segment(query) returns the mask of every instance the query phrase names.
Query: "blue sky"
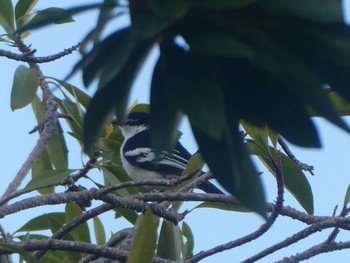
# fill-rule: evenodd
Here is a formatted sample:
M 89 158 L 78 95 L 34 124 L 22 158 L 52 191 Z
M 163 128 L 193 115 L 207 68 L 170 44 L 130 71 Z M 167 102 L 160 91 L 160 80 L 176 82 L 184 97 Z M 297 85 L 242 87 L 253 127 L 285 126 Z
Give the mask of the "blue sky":
M 314 193 L 316 215 L 332 215 L 335 205 L 342 205 L 346 189 L 350 182 L 350 137 L 342 131 L 332 126 L 325 121 L 318 119 L 315 121 L 320 131 L 323 145 L 323 149 L 304 149 L 297 147 L 292 147 L 295 154 L 301 161 L 315 166 L 315 176 L 307 175 Z M 1 80 L 0 105 L 0 122 L 3 126 L 0 130 L 0 143 L 2 150 L 0 154 L 3 165 L 0 189 L 2 193 L 21 165 L 25 160 L 35 143 L 38 135 L 29 135 L 28 132 L 36 125 L 34 117 L 30 107 L 12 112 L 10 108 L 10 95 L 14 70 L 20 63 L 0 58 L 0 76 Z M 194 232 L 196 243 L 196 251 L 208 249 L 216 245 L 238 238 L 255 230 L 263 221 L 257 216 L 253 214 L 241 214 L 216 210 L 203 209 L 195 211 L 187 216 L 186 221 L 191 227 Z M 76 23 L 49 27 L 35 31 L 25 42 L 38 50 L 36 55 L 41 56 L 54 54 L 79 42 L 96 20 L 96 12 L 88 12 L 75 17 Z M 218 254 L 201 262 L 238 262 L 246 258 L 302 229 L 303 225 L 294 222 L 290 219 L 279 218 L 270 231 L 262 238 L 240 248 Z M 146 63 L 134 86 L 130 101 L 148 102 L 149 98 L 149 87 L 152 68 L 157 57 L 156 50 Z M 64 78 L 75 63 L 79 58 L 79 53 L 74 54 L 49 64 L 42 65 L 42 70 L 46 76 L 53 76 L 57 78 Z M 271 262 L 304 250 L 314 244 L 323 241 L 330 232 L 328 230 L 264 259 L 258 262 Z M 0 220 L 6 230 L 10 232 L 18 228 L 31 217 L 45 212 L 58 210 L 57 208 L 46 207 L 34 209 Z M 80 151 L 75 141 L 67 137 L 70 153 L 70 168 L 81 168 Z M 349 255 L 349 251 L 342 251 L 316 257 L 306 262 L 328 262 L 332 260 L 338 262 L 343 261 L 344 256 Z M 267 192 L 268 200 L 272 202 L 275 198 L 275 183 L 271 175 L 260 166 L 258 168 L 266 172 L 262 175 Z M 192 153 L 197 149 L 188 126 L 185 121 L 181 127 L 183 133 L 182 142 Z M 41 0 L 35 9 L 41 9 L 52 6 L 63 7 L 73 6 L 70 0 L 48 1 Z M 113 221 L 113 213 L 103 217 L 111 231 L 117 231 L 127 224 Z M 300 209 L 300 207 L 287 192 L 285 204 Z M 80 76 L 75 76 L 70 82 L 83 89 Z M 90 1 L 75 0 L 73 4 L 96 2 Z M 349 241 L 349 235 L 347 233 L 339 235 Z M 0 49 L 11 49 L 0 42 Z M 92 176 L 99 177 L 98 172 Z

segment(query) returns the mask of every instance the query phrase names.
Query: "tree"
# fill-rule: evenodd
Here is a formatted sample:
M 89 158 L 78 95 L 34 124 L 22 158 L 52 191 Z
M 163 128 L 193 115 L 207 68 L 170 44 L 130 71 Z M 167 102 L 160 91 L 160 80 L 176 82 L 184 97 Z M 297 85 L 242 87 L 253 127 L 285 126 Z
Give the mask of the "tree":
M 349 114 L 347 80 L 349 29 L 343 22 L 341 3 L 337 1 L 298 1 L 294 2 L 273 0 L 257 1 L 246 0 L 238 1 L 134 1 L 124 2 L 110 1 L 68 9 L 50 8 L 37 13 L 31 12 L 37 1 L 18 1 L 14 9 L 10 0 L 0 2 L 0 23 L 6 33 L 0 40 L 19 49 L 21 54 L 0 50 L 1 56 L 28 63 L 29 67 L 21 65 L 16 69 L 11 97 L 11 109 L 15 110 L 32 105 L 38 124 L 33 131 L 41 135 L 37 144 L 0 200 L 2 217 L 36 206 L 66 203 L 65 213 L 51 213 L 34 218 L 18 230 L 19 234 L 7 236 L 4 229 L 1 254 L 19 253 L 23 258 L 35 262 L 39 257 L 43 262 L 68 260 L 74 263 L 84 257 L 83 263 L 101 256 L 124 261 L 129 253 L 128 261 L 140 262 L 165 260 L 195 262 L 225 249 L 231 249 L 261 237 L 281 214 L 311 225 L 288 239 L 252 256 L 247 262 L 252 262 L 323 229 L 334 228 L 333 232 L 325 242 L 288 259 L 299 261 L 324 252 L 348 248 L 349 244 L 334 241 L 340 230 L 347 230 L 348 193 L 345 198 L 343 209 L 338 217 L 313 217 L 313 195 L 303 170 L 312 172 L 312 167 L 299 162 L 290 151 L 283 138 L 295 144 L 306 147 L 320 147 L 319 137 L 310 117 L 321 116 L 348 132 L 349 128 L 339 116 Z M 195 155 L 184 176 L 176 180 L 138 181 L 132 182 L 120 166 L 119 149 L 122 139 L 119 129 L 110 124 L 112 112 L 120 119 L 125 116 L 130 88 L 141 66 L 153 47 L 159 47 L 160 53 L 152 78 L 150 108 L 155 150 L 171 149 L 176 137 L 176 130 L 181 116 L 187 115 L 202 155 L 216 179 L 233 196 L 187 193 L 191 188 L 202 180 L 209 180 L 211 172 L 197 178 L 196 172 L 204 166 L 200 157 Z M 181 210 L 181 201 L 203 201 L 197 206 L 257 213 L 267 218 L 265 223 L 254 233 L 193 256 L 193 237 L 189 226 L 182 222 L 187 212 Z M 30 31 L 48 24 L 72 22 L 72 15 L 92 9 L 99 10 L 98 23 L 80 44 L 52 56 L 36 57 L 34 49 L 24 43 L 23 39 Z M 81 70 L 86 87 L 98 79 L 98 90 L 92 98 L 84 92 L 65 81 L 55 78 L 47 78 L 40 68 L 40 63 L 52 62 L 71 53 L 79 47 L 83 57 L 72 69 L 72 75 Z M 249 156 L 256 154 L 276 178 L 278 192 L 275 204 L 266 204 L 260 178 Z M 67 145 L 61 127 L 63 120 L 69 125 L 69 133 L 81 146 L 88 157 L 86 164 L 79 170 L 68 169 Z M 117 216 L 127 219 L 135 227 L 113 234 L 107 242 L 103 225 L 98 215 L 114 209 Z M 123 28 L 119 27 L 105 38 L 102 31 L 112 21 L 130 13 L 131 25 Z M 93 169 L 99 169 L 104 178 L 104 182 L 94 182 L 95 188 L 88 191 L 80 181 Z M 306 213 L 283 206 L 283 194 L 284 188 L 293 194 Z M 153 193 L 143 186 L 162 185 L 177 187 L 176 193 Z M 92 244 L 89 227 L 85 222 L 93 218 L 97 244 Z M 24 188 L 18 189 L 30 169 L 33 177 Z M 37 191 L 40 195 L 21 200 L 22 194 Z M 92 199 L 100 200 L 104 204 L 89 209 Z M 53 235 L 37 235 L 36 230 L 51 230 Z M 66 192 L 56 192 L 55 187 L 61 185 L 68 187 Z M 148 110 L 147 105 L 135 105 L 132 110 Z M 48 84 L 58 87 L 60 94 L 53 93 Z M 172 209 L 159 201 L 174 201 Z M 16 197 L 18 202 L 9 204 Z M 157 239 L 158 225 L 161 230 Z

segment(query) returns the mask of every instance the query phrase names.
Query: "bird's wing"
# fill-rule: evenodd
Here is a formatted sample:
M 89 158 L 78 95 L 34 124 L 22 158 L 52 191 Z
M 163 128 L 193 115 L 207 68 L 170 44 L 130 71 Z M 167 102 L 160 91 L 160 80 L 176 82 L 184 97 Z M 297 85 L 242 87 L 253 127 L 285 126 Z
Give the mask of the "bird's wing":
M 183 171 L 186 167 L 189 159 L 191 158 L 191 154 L 182 146 L 180 142 L 177 142 L 174 149 L 171 153 L 166 152 L 162 152 L 156 160 L 155 154 L 151 146 L 149 130 L 145 130 L 137 134 L 128 140 L 125 144 L 123 149 L 123 153 L 126 160 L 132 165 L 142 169 L 158 172 L 166 176 L 181 175 Z

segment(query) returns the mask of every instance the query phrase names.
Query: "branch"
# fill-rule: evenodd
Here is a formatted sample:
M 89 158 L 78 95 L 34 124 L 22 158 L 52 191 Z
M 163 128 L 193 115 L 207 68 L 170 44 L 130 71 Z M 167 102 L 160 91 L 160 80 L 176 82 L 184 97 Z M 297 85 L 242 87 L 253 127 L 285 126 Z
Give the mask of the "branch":
M 282 260 L 276 262 L 279 263 L 287 263 L 298 262 L 309 259 L 310 258 L 323 253 L 326 253 L 338 250 L 346 249 L 350 248 L 350 241 L 346 241 L 348 242 L 334 242 L 330 243 L 326 242 L 316 245 L 303 252 L 287 258 L 283 258 Z
M 278 142 L 281 146 L 284 151 L 290 159 L 296 163 L 302 170 L 307 171 L 312 175 L 314 175 L 313 171 L 314 169 L 314 167 L 309 165 L 305 163 L 300 162 L 291 151 L 285 141 L 279 136 L 278 138 Z
M 56 54 L 42 57 L 35 57 L 33 56 L 36 51 L 37 50 L 30 50 L 27 52 L 22 52 L 22 54 L 17 54 L 9 51 L 3 50 L 0 49 L 0 56 L 3 57 L 13 60 L 25 62 L 32 64 L 39 63 L 45 63 L 52 62 L 72 53 L 74 51 L 80 46 L 80 43 L 77 44 Z
M 114 207 L 108 204 L 104 204 L 100 206 L 85 212 L 72 220 L 57 230 L 50 238 L 51 239 L 60 239 L 62 238 L 71 231 L 80 225 L 84 223 L 90 219 L 103 213 L 112 209 Z M 42 251 L 35 252 L 34 255 L 38 259 L 43 256 L 46 252 L 45 250 L 40 250 Z
M 40 68 L 37 64 L 33 63 L 29 63 L 30 68 L 34 70 L 38 77 L 40 87 L 43 93 L 43 99 L 46 105 L 45 110 L 45 116 L 43 121 L 44 125 L 42 132 L 40 133 L 40 137 L 35 146 L 13 180 L 9 185 L 2 197 L 1 196 L 0 202 L 7 198 L 7 196 L 16 191 L 29 171 L 32 167 L 35 162 L 39 159 L 47 144 L 47 143 L 51 138 L 57 125 L 57 108 L 58 106 L 54 96 L 50 90 L 48 85 L 42 72 Z M 32 51 L 19 39 L 15 43 L 16 45 L 22 53 L 28 55 L 28 57 L 33 57 Z

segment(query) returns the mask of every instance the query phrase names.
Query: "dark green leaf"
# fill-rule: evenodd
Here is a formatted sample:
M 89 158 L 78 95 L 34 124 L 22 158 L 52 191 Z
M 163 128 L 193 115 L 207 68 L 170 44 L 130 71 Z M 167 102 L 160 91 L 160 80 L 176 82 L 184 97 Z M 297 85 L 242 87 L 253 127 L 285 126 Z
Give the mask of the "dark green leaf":
M 22 108 L 28 105 L 33 99 L 36 93 L 39 83 L 38 78 L 34 70 L 30 69 L 23 65 L 20 65 L 16 70 L 14 75 L 13 84 L 11 92 L 11 108 L 13 111 L 17 109 Z
M 205 8 L 217 10 L 231 9 L 235 9 L 247 6 L 247 5 L 251 5 L 253 3 L 258 1 L 256 0 L 234 0 L 236 1 L 228 0 L 218 0 L 214 1 L 210 0 L 188 0 L 188 1 L 191 6 L 191 7 L 198 8 Z
M 98 245 L 102 245 L 106 243 L 106 236 L 105 232 L 104 227 L 101 221 L 98 217 L 94 217 L 93 220 L 94 230 L 96 242 Z
M 191 229 L 187 223 L 183 221 L 182 226 L 182 233 L 185 238 L 186 238 L 186 242 L 184 242 L 183 247 L 183 252 L 182 250 L 183 258 L 185 259 L 193 255 L 194 245 L 194 237 Z
M 219 83 L 216 78 L 211 67 L 211 61 L 201 59 L 186 51 L 174 44 L 166 42 L 161 45 L 161 50 L 160 63 L 164 63 L 164 88 L 166 88 L 169 95 L 182 111 L 187 114 L 191 123 L 203 132 L 216 139 L 220 138 L 224 130 L 225 124 L 225 105 L 223 95 L 220 88 Z
M 242 204 L 266 217 L 265 202 L 264 192 L 258 175 L 245 147 L 242 143 L 239 133 L 236 129 L 232 130 L 226 127 L 225 132 L 219 140 L 215 140 L 197 129 L 192 124 L 192 129 L 203 156 L 210 169 L 222 187 L 239 199 L 242 203 Z
M 37 3 L 39 1 L 37 0 L 19 0 L 16 5 L 15 8 L 15 17 L 17 24 L 17 26 L 22 24 L 20 24 L 18 23 L 20 18 L 25 17 L 23 16 L 28 16 L 31 11 Z M 22 22 L 26 22 L 24 21 L 22 20 Z
M 226 76 L 221 79 L 223 85 L 227 108 L 226 113 L 233 118 L 243 119 L 256 126 L 262 126 L 267 124 L 288 140 L 296 144 L 307 147 L 319 147 L 320 143 L 317 131 L 306 110 L 300 97 L 290 90 L 285 87 L 288 84 L 277 76 L 261 70 L 240 60 L 223 60 L 220 61 L 221 65 L 221 69 Z M 250 77 L 254 74 L 254 78 Z
M 66 221 L 65 220 L 65 214 L 63 213 L 51 213 L 47 214 L 41 215 L 29 221 L 15 232 L 30 232 L 44 230 L 50 229 L 50 227 L 47 222 L 46 215 L 48 215 L 51 217 L 55 218 L 59 223 L 63 225 Z
M 90 234 L 89 228 L 87 222 L 83 222 L 85 223 L 80 224 L 71 231 L 69 232 L 72 237 L 73 237 L 75 241 L 79 241 L 89 243 L 91 243 Z M 66 222 L 69 222 L 82 214 L 83 212 L 79 206 L 77 204 L 73 203 L 68 203 L 65 208 Z
M 178 108 L 174 103 L 173 97 L 169 93 L 165 86 L 166 83 L 164 79 L 165 78 L 163 64 L 159 59 L 154 70 L 151 87 L 151 115 L 150 115 L 152 143 L 154 149 L 157 156 L 163 150 L 171 151 L 175 143 L 178 138 L 177 129 L 181 118 L 181 114 Z
M 62 170 L 55 170 L 43 172 L 43 173 L 38 175 L 34 178 L 27 184 L 23 190 L 28 191 L 34 190 L 50 186 L 56 185 L 62 180 L 77 170 L 68 169 L 64 169 Z
M 85 151 L 89 151 L 93 145 L 104 126 L 110 121 L 113 114 L 117 113 L 118 118 L 121 119 L 125 116 L 126 107 L 130 89 L 135 77 L 154 43 L 154 40 L 147 39 L 147 40 L 141 42 L 133 51 L 129 59 L 121 71 L 109 82 L 105 86 L 100 88 L 95 95 L 90 103 L 85 117 L 84 130 L 84 139 Z
M 0 3 L 0 24 L 4 29 L 7 33 L 12 33 L 14 29 L 14 13 L 13 9 L 12 2 L 11 0 L 1 0 Z
M 312 21 L 330 23 L 341 23 L 344 21 L 342 5 L 342 1 L 336 0 L 309 0 L 307 1 L 301 0 L 285 1 L 277 0 L 266 0 L 262 2 L 263 6 L 270 10 L 277 12 L 280 12 L 285 14 L 289 14 L 312 20 Z
M 314 209 L 313 204 L 313 196 L 311 187 L 309 183 L 304 174 L 298 165 L 285 155 L 281 153 L 279 153 L 281 156 L 283 172 L 284 182 L 286 188 L 295 198 L 299 203 L 309 214 L 313 214 Z M 271 158 L 275 158 L 277 152 L 274 148 L 270 147 L 271 156 L 266 156 L 266 154 L 262 153 L 261 150 L 254 141 L 248 140 L 247 142 L 250 150 L 252 154 L 259 156 L 260 158 L 273 175 L 275 175 L 275 169 L 273 164 Z
M 252 59 L 255 55 L 253 50 L 247 45 L 234 38 L 234 37 L 224 32 L 222 32 L 217 28 L 210 30 L 206 28 L 202 28 L 196 29 L 191 27 L 188 32 L 183 35 L 192 52 L 197 53 L 202 53 L 210 55 L 225 56 L 229 57 L 246 58 Z
M 32 167 L 31 171 L 32 173 L 32 179 L 36 178 L 39 175 L 47 171 L 51 171 L 54 169 L 53 168 L 50 157 L 46 149 L 45 148 L 42 154 Z M 54 191 L 54 187 L 46 187 L 46 188 L 36 190 L 41 194 L 46 194 L 53 193 Z
M 130 1 L 130 14 L 132 25 L 132 29 L 138 33 L 145 36 L 153 36 L 157 34 L 171 25 L 177 20 L 183 17 L 187 13 L 188 9 L 188 5 L 187 1 L 183 0 L 168 0 L 164 1 L 154 0 L 147 1 L 139 0 L 134 1 Z
M 157 253 L 161 258 L 168 259 L 173 261 L 180 262 L 181 260 L 181 252 L 182 238 L 179 227 L 178 225 L 175 226 L 172 222 L 165 220 L 163 220 L 162 226 L 160 232 L 158 243 Z
M 139 217 L 137 224 L 136 233 L 132 241 L 130 249 L 127 260 L 127 263 L 137 263 L 141 262 L 146 263 L 152 263 L 156 246 L 157 236 L 158 219 L 154 216 L 150 209 L 145 214 Z

